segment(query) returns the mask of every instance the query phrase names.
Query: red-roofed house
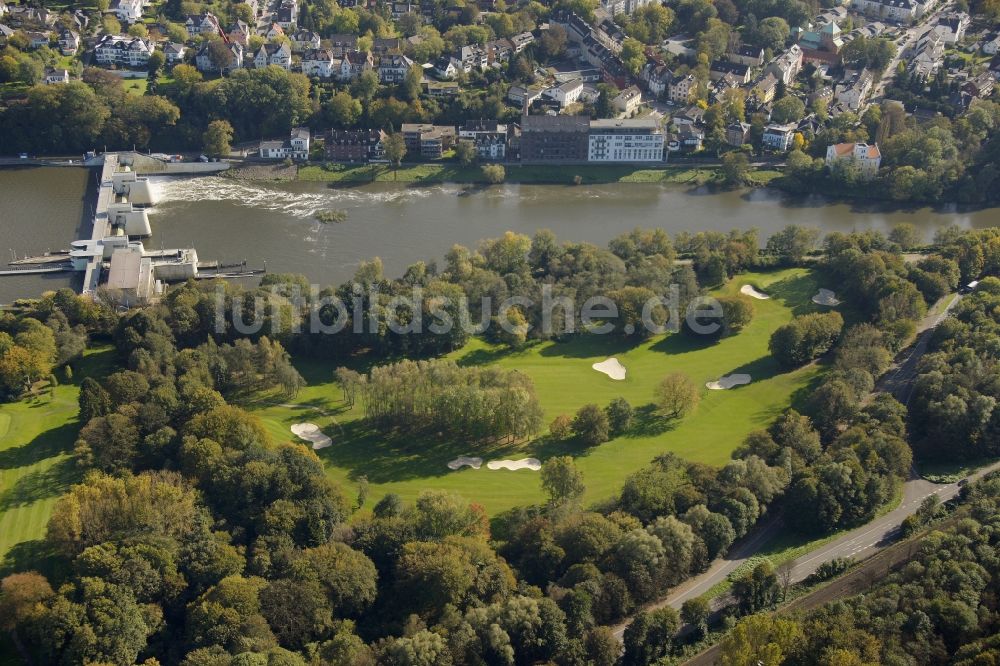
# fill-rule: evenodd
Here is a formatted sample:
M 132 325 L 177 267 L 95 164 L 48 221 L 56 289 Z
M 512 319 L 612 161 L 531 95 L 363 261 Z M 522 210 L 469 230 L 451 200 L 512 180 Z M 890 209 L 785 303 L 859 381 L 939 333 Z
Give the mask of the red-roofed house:
M 862 179 L 871 180 L 876 177 L 881 161 L 881 154 L 877 144 L 857 143 L 841 143 L 828 146 L 825 162 L 828 167 L 841 160 L 852 160 L 858 166 Z

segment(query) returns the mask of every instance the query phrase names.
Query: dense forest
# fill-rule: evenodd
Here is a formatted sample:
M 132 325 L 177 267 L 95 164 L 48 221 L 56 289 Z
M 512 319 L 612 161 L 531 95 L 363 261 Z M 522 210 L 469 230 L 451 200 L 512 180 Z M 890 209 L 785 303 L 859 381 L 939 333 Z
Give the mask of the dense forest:
M 580 505 L 584 480 L 569 457 L 546 459 L 540 477 L 550 501 L 488 518 L 471 499 L 429 490 L 410 503 L 388 494 L 364 512 L 328 479 L 318 457 L 303 445 L 277 441 L 241 404 L 265 388 L 292 397 L 302 384 L 291 357 L 369 358 L 374 367 L 366 376 L 337 372 L 346 400 L 356 400 L 386 427 L 452 428 L 466 436 L 482 436 L 482 413 L 496 436 L 524 437 L 540 429 L 529 380 L 432 361 L 385 363 L 388 358 L 432 356 L 465 343 L 465 337 L 393 332 L 388 326 L 329 335 L 290 325 L 307 320 L 321 303 L 294 298 L 305 278 L 270 274 L 258 289 L 201 282 L 173 287 L 159 305 L 123 313 L 64 291 L 47 294 L 0 318 L 0 383 L 8 400 L 39 389 L 60 366 L 73 363 L 90 341 L 113 342 L 116 366 L 105 378 L 84 380 L 80 393 L 80 432 L 73 458 L 86 474 L 55 506 L 45 541 L 47 566 L 11 573 L 0 586 L 0 621 L 22 653 L 38 663 L 179 663 L 187 666 L 253 664 L 649 664 L 683 647 L 679 626 L 706 622 L 706 608 L 640 614 L 625 636 L 623 654 L 608 626 L 706 566 L 766 516 L 783 509 L 791 528 L 811 535 L 863 524 L 891 499 L 916 455 L 932 457 L 962 446 L 970 455 L 991 454 L 1000 417 L 997 373 L 1000 279 L 1000 246 L 1000 230 L 943 230 L 920 262 L 907 261 L 902 251 L 911 230 L 900 228 L 889 239 L 877 233 L 830 234 L 812 263 L 854 303 L 849 323 L 800 315 L 773 336 L 771 351 L 792 366 L 821 356 L 826 368 L 801 411 L 787 410 L 740 445 L 731 461 L 718 469 L 664 454 L 627 479 L 616 500 L 596 508 Z M 501 297 L 536 294 L 543 285 L 580 300 L 587 295 L 645 290 L 658 295 L 680 281 L 686 301 L 746 268 L 796 264 L 813 250 L 816 234 L 793 226 L 772 237 L 758 254 L 756 235 L 704 233 L 670 240 L 662 231 L 634 231 L 601 247 L 557 241 L 548 231 L 529 238 L 513 234 L 449 252 L 443 266 L 416 264 L 399 279 L 386 278 L 377 262 L 362 264 L 354 281 L 378 290 L 331 287 L 327 293 L 366 294 L 360 305 L 364 321 L 379 321 L 393 294 L 421 284 L 427 294 L 496 295 L 477 315 L 496 318 Z M 932 651 L 911 653 L 915 663 L 938 663 L 936 655 L 957 653 L 963 641 L 987 637 L 988 620 L 970 613 L 976 602 L 958 582 L 943 584 L 949 600 L 929 602 L 899 622 L 901 632 L 921 632 Z M 868 397 L 931 304 L 976 277 L 981 284 L 934 337 L 913 399 L 907 407 L 883 393 Z M 217 288 L 227 313 L 268 303 L 265 328 L 250 337 L 216 325 Z M 630 428 L 628 405 L 613 404 L 579 413 L 570 427 Z M 776 601 L 750 578 L 735 586 L 735 617 L 766 608 Z M 970 540 L 954 557 L 995 558 L 988 526 L 947 538 Z M 684 387 L 665 379 L 660 400 L 683 411 Z M 849 620 L 878 635 L 876 612 Z M 562 326 L 547 335 L 558 340 L 592 333 Z M 944 412 L 950 417 L 948 440 L 934 431 Z M 458 384 L 469 387 L 464 404 L 449 393 Z M 525 345 L 541 326 L 503 344 Z M 676 265 L 677 251 L 693 257 L 693 264 Z M 419 392 L 400 391 L 401 382 L 416 383 Z M 525 306 L 525 322 L 541 315 Z

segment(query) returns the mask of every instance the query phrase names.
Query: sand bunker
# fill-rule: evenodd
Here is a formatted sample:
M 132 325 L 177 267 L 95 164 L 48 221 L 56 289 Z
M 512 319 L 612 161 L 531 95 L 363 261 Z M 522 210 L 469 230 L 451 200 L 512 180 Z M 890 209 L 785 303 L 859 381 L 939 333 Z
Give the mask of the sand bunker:
M 836 306 L 842 302 L 835 297 L 835 292 L 821 287 L 818 292 L 812 299 L 813 302 L 820 305 L 829 306 Z
M 593 369 L 605 374 L 615 380 L 624 380 L 626 376 L 626 369 L 614 356 L 604 361 L 592 365 Z
M 759 291 L 751 285 L 747 284 L 742 286 L 740 290 L 741 294 L 747 295 L 760 300 L 765 300 L 770 299 L 770 296 L 764 293 Z
M 748 384 L 751 382 L 751 376 L 748 374 L 737 373 L 722 377 L 716 381 L 706 383 L 706 387 L 711 390 L 722 390 L 729 389 L 736 386 Z
M 518 460 L 498 460 L 487 462 L 488 469 L 493 470 L 503 469 L 514 470 L 527 469 L 535 471 L 541 469 L 541 462 L 535 458 L 525 458 Z
M 446 464 L 450 470 L 458 470 L 464 466 L 468 466 L 474 469 L 480 469 L 483 461 L 481 457 L 473 457 L 461 456 Z
M 291 426 L 291 430 L 293 434 L 302 439 L 311 442 L 314 450 L 322 449 L 331 446 L 332 440 L 320 430 L 318 426 L 312 423 L 299 423 Z

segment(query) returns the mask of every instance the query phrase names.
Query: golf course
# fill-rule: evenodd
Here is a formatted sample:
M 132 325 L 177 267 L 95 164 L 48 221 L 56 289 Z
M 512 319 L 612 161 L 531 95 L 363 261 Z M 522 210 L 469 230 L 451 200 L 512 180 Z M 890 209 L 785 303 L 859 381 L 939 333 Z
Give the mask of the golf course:
M 492 364 L 527 374 L 533 381 L 547 423 L 560 414 L 571 415 L 588 402 L 604 407 L 614 398 L 623 397 L 636 409 L 637 425 L 630 434 L 590 448 L 572 439 L 557 441 L 545 434 L 524 443 L 482 445 L 440 440 L 432 436 L 387 438 L 363 423 L 363 405 L 348 409 L 332 376 L 336 365 L 312 361 L 296 364 L 308 383 L 292 401 L 265 394 L 247 407 L 259 416 L 277 441 L 295 441 L 309 445 L 291 434 L 291 426 L 302 423 L 317 424 L 333 443 L 317 451 L 332 479 L 342 484 L 348 494 L 353 494 L 361 477 L 367 478 L 371 502 L 392 491 L 409 500 L 428 488 L 452 491 L 482 505 L 492 515 L 515 506 L 544 500 L 536 471 L 462 467 L 453 471 L 446 465 L 461 456 L 476 456 L 486 460 L 536 458 L 542 461 L 556 455 L 573 455 L 586 483 L 585 503 L 598 503 L 617 494 L 625 478 L 661 453 L 672 452 L 687 460 L 723 465 L 748 433 L 767 426 L 782 410 L 802 399 L 820 370 L 814 365 L 783 373 L 767 350 L 770 333 L 796 315 L 828 309 L 811 302 L 818 286 L 811 272 L 801 268 L 740 275 L 713 293 L 752 300 L 756 312 L 751 323 L 737 334 L 717 341 L 697 341 L 683 334 L 669 334 L 635 342 L 613 335 L 576 337 L 567 342 L 540 342 L 516 351 L 475 338 L 448 357 L 463 365 Z M 682 371 L 700 387 L 700 401 L 693 413 L 678 421 L 663 421 L 653 413 L 653 390 L 665 374 Z M 724 390 L 708 390 L 704 384 L 734 373 L 751 375 L 751 384 Z M 615 380 L 591 367 L 613 356 L 628 370 L 624 380 Z M 762 301 L 739 292 L 748 283 L 771 297 Z
M 55 501 L 81 476 L 72 458 L 72 451 L 80 426 L 77 419 L 79 384 L 84 378 L 103 376 L 111 365 L 113 350 L 109 347 L 88 349 L 83 359 L 74 364 L 73 381 L 66 381 L 52 389 L 44 388 L 35 396 L 0 406 L 0 561 L 4 570 L 15 560 L 31 559 L 38 554 L 30 552 L 33 542 L 43 537 Z
M 796 315 L 826 309 L 810 301 L 818 286 L 811 272 L 801 268 L 740 275 L 714 293 L 751 299 L 739 290 L 748 283 L 770 296 L 768 300 L 752 299 L 755 312 L 752 322 L 737 334 L 717 341 L 697 341 L 683 334 L 669 334 L 635 342 L 613 335 L 576 337 L 566 342 L 540 342 L 516 351 L 475 338 L 448 357 L 462 365 L 492 364 L 525 373 L 532 379 L 547 422 L 562 414 L 571 415 L 588 402 L 604 407 L 614 398 L 623 397 L 636 409 L 636 425 L 629 434 L 590 448 L 573 439 L 557 440 L 546 433 L 527 441 L 481 445 L 432 437 L 387 437 L 371 429 L 363 420 L 363 405 L 348 409 L 333 374 L 337 364 L 301 359 L 295 363 L 308 383 L 292 401 L 268 392 L 243 405 L 260 418 L 275 440 L 310 444 L 292 434 L 293 424 L 315 423 L 332 442 L 316 451 L 332 479 L 353 497 L 362 478 L 368 481 L 369 506 L 387 492 L 412 500 L 424 489 L 448 490 L 482 505 L 491 516 L 514 506 L 544 501 L 537 470 L 490 469 L 485 462 L 572 455 L 585 478 L 585 503 L 595 504 L 617 495 L 625 478 L 664 452 L 711 465 L 723 465 L 748 433 L 767 426 L 783 409 L 801 400 L 820 371 L 816 364 L 783 373 L 767 350 L 770 333 Z M 35 560 L 44 555 L 37 550 L 56 499 L 81 477 L 70 456 L 81 424 L 77 421 L 79 384 L 85 376 L 101 377 L 112 364 L 112 348 L 91 348 L 75 366 L 73 379 L 24 400 L 0 406 L 0 556 L 6 568 L 16 561 Z M 653 392 L 662 376 L 681 371 L 700 387 L 700 400 L 694 412 L 677 421 L 664 421 L 653 412 Z M 723 390 L 710 390 L 704 385 L 730 374 L 750 374 L 750 384 Z M 591 367 L 613 357 L 627 370 L 625 378 L 617 381 Z M 452 471 L 447 464 L 461 456 L 481 457 L 484 463 L 478 470 L 467 466 Z

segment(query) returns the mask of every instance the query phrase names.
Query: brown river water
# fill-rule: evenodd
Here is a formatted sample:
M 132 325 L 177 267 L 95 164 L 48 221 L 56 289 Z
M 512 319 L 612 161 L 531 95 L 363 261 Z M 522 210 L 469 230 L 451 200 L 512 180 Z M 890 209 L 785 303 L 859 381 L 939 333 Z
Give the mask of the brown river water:
M 819 196 L 792 197 L 770 189 L 730 192 L 650 184 L 613 184 L 589 186 L 507 185 L 485 188 L 450 185 L 423 187 L 377 184 L 347 189 L 309 182 L 276 183 L 239 181 L 215 176 L 191 178 L 152 177 L 158 204 L 149 212 L 154 235 L 145 242 L 148 249 L 196 246 L 201 260 L 246 261 L 252 268 L 302 273 L 315 283 L 326 285 L 349 279 L 360 261 L 377 256 L 383 260 L 388 275 L 397 276 L 414 261 L 440 259 L 452 244 L 471 245 L 509 230 L 531 235 L 539 228 L 550 228 L 559 238 L 601 244 L 634 227 L 660 227 L 669 232 L 758 228 L 762 238 L 788 224 L 811 225 L 824 231 L 887 230 L 900 221 L 915 224 L 930 238 L 937 228 L 950 223 L 977 228 L 1000 224 L 1000 209 L 964 211 L 956 207 L 890 209 L 831 201 Z M 85 169 L 44 167 L 0 170 L 0 252 L 7 262 L 11 250 L 22 255 L 66 248 L 76 237 L 86 208 L 86 184 L 93 177 Z M 70 275 L 0 277 L 0 304 L 73 283 Z M 329 209 L 346 209 L 349 218 L 343 223 L 321 224 L 313 219 L 317 212 Z

